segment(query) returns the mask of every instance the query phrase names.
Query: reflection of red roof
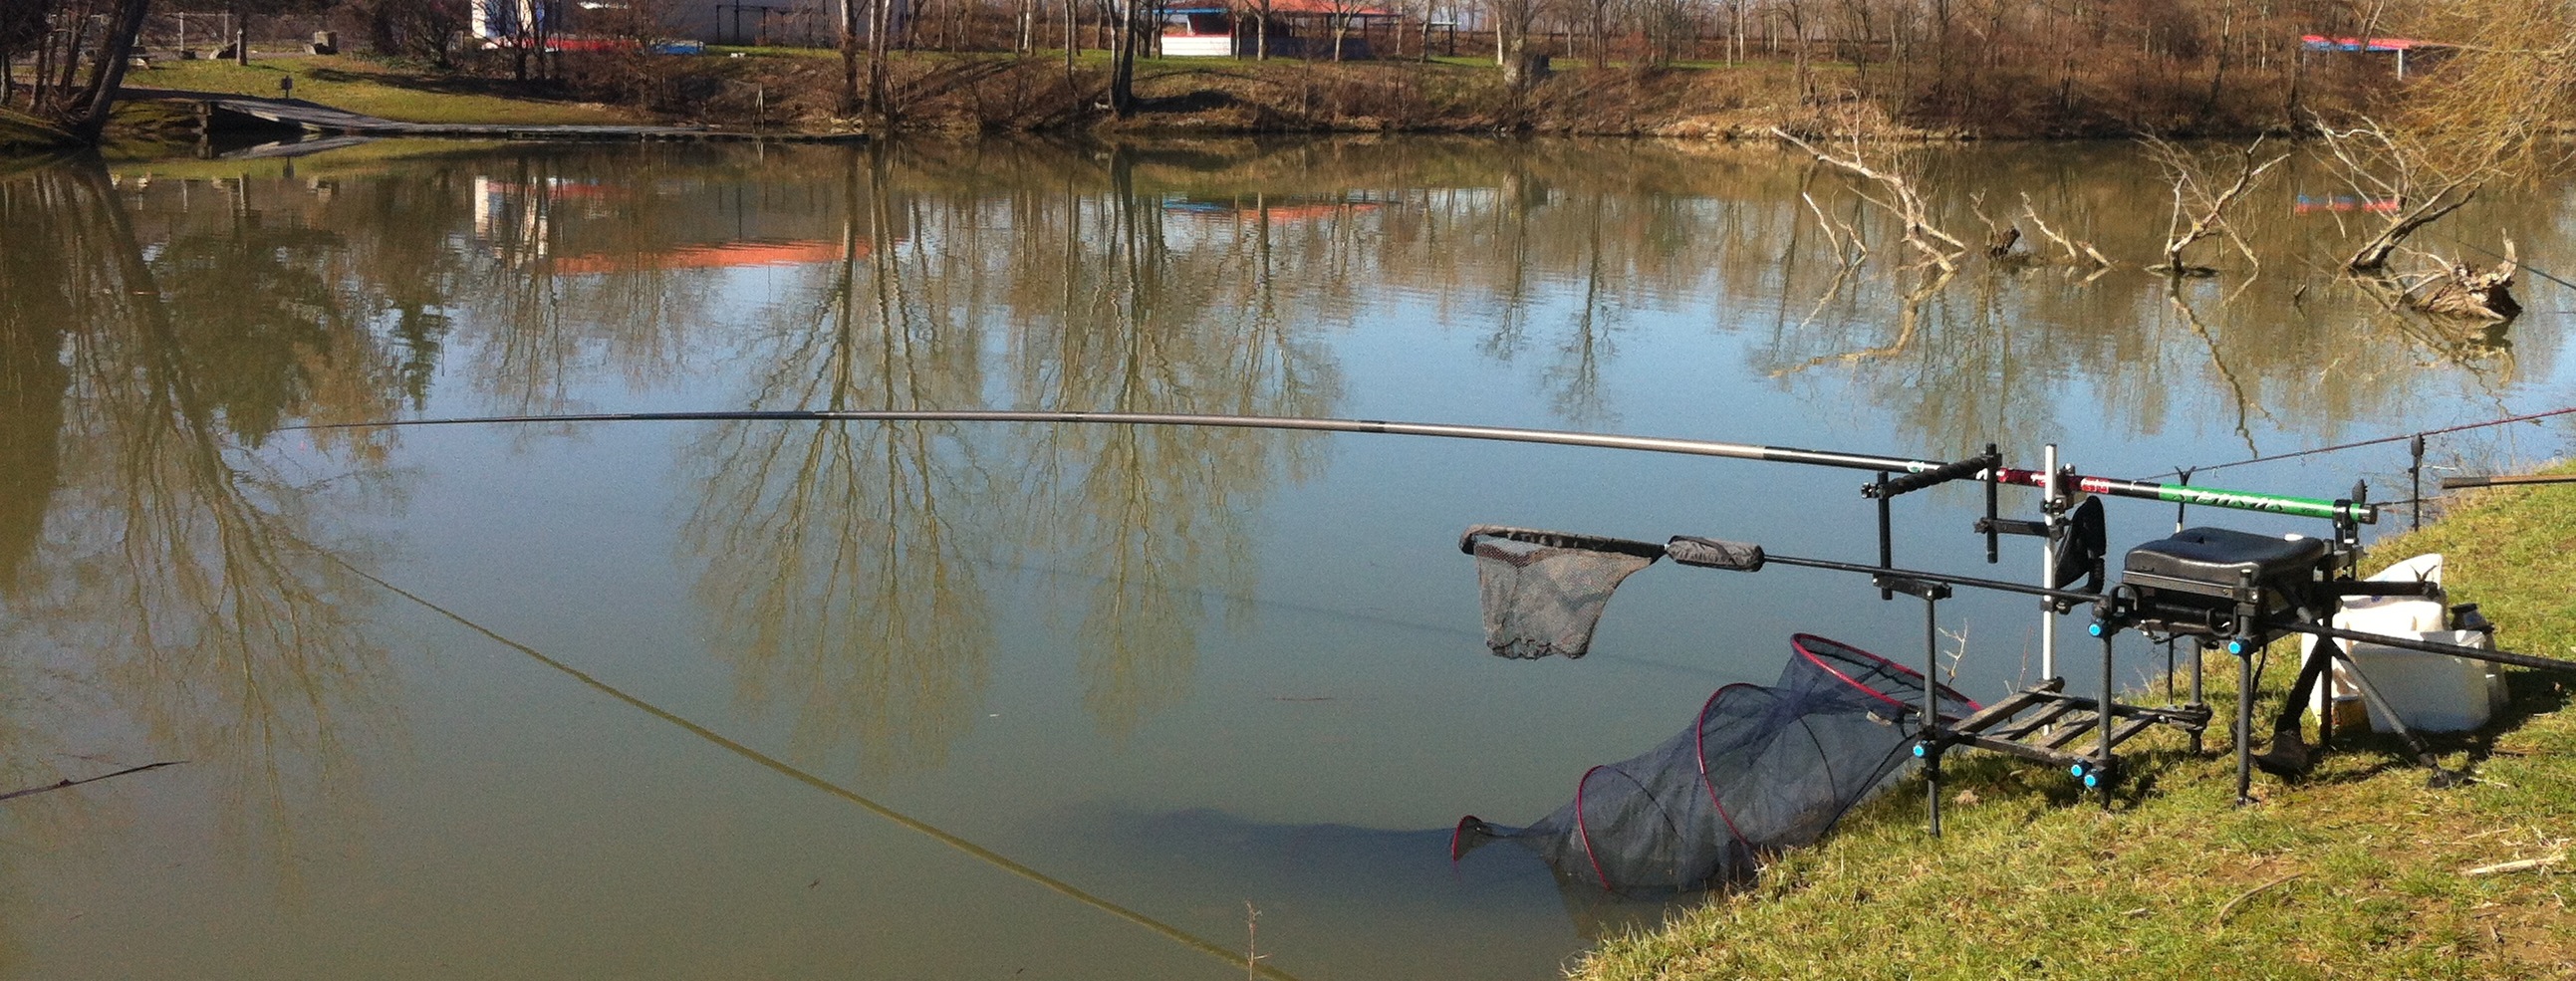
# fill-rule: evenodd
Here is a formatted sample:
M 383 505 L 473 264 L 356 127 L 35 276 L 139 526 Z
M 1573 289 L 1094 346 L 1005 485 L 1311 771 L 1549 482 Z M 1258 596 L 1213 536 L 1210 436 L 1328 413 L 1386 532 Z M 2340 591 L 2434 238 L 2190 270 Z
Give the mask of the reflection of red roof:
M 842 243 L 824 241 L 761 241 L 753 240 L 678 247 L 661 251 L 617 254 L 599 253 L 554 258 L 551 269 L 560 276 L 648 270 L 702 268 L 724 268 L 814 264 L 836 261 L 845 257 Z M 863 256 L 873 251 L 868 243 L 854 243 L 855 254 Z
M 2375 198 L 2364 198 L 2351 195 L 2334 195 L 2318 197 L 2299 195 L 2294 206 L 2295 213 L 2364 211 L 2374 213 L 2392 213 L 2401 210 L 2401 201 L 2395 197 Z

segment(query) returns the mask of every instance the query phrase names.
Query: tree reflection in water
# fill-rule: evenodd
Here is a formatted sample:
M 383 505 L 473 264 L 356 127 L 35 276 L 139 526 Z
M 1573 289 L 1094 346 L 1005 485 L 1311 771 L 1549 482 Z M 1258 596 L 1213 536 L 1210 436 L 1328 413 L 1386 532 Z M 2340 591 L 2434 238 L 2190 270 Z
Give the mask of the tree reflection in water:
M 983 581 L 995 542 L 981 514 L 997 496 L 967 442 L 943 424 L 738 423 L 721 426 L 690 453 L 704 488 L 684 531 L 687 547 L 706 563 L 696 590 L 729 642 L 738 702 L 755 711 L 783 706 L 794 715 L 790 750 L 806 759 L 855 742 L 864 777 L 939 763 L 962 731 L 989 678 L 994 642 L 992 599 Z M 880 151 L 846 161 L 840 258 L 794 300 L 780 305 L 743 350 L 761 368 L 747 405 L 756 409 L 916 409 L 978 404 L 983 383 L 978 338 L 961 330 L 945 308 L 918 302 L 936 246 L 910 231 L 887 184 L 888 160 Z
M 152 757 L 189 759 L 219 787 L 220 826 L 283 857 L 293 834 L 315 830 L 311 816 L 352 805 L 349 741 L 370 739 L 391 720 L 385 654 L 359 630 L 373 596 L 327 554 L 317 495 L 247 452 L 289 417 L 381 414 L 395 407 L 394 360 L 353 324 L 347 295 L 329 275 L 327 234 L 263 219 L 236 185 L 222 215 L 190 214 L 147 250 L 124 200 L 95 166 L 38 170 L 0 183 L 0 225 L 10 229 L 11 246 L 0 258 L 0 336 L 9 337 L 12 400 L 56 402 L 60 453 L 43 465 L 46 436 L 11 425 L 12 455 L 39 463 L 13 475 L 0 527 L 43 529 L 33 548 L 19 547 L 0 595 L 9 615 L 0 635 L 12 691 L 27 698 L 8 715 L 20 731 L 56 733 L 46 753 L 0 752 L 0 770 L 13 785 L 49 781 L 70 765 L 95 768 Z M 72 827 L 93 820 L 90 796 L 61 794 L 40 803 Z M 60 372 L 46 370 L 50 338 L 60 341 Z M 173 310 L 199 294 L 223 296 L 220 302 Z
M 1252 595 L 1249 516 L 1274 480 L 1300 477 L 1314 465 L 1317 441 L 1292 434 L 1157 427 L 1051 427 L 972 432 L 941 424 L 725 425 L 693 451 L 706 486 L 687 529 L 689 548 L 708 564 L 698 591 L 733 640 L 740 699 L 759 708 L 793 700 L 798 752 L 815 754 L 855 743 L 869 773 L 937 764 L 985 687 L 995 642 L 988 570 L 1004 558 L 1054 569 L 1080 592 L 1073 644 L 1087 707 L 1104 730 L 1120 736 L 1188 691 L 1210 595 L 1240 606 Z M 1091 175 L 1106 186 L 1067 182 L 1055 196 L 1014 188 L 1006 222 L 980 221 L 972 205 L 906 188 L 899 151 L 881 149 L 849 164 L 844 257 L 796 302 L 781 305 L 747 355 L 764 368 L 749 403 L 759 408 L 946 408 L 986 404 L 988 342 L 1007 344 L 1012 396 L 1024 405 L 1101 411 L 1303 415 L 1326 412 L 1338 387 L 1330 360 L 1279 313 L 1274 288 L 1277 226 L 1262 200 L 1207 214 L 1173 211 L 1136 186 L 1136 161 L 1122 149 Z M 987 312 L 974 295 L 989 282 L 1007 283 L 998 311 Z
M 1013 349 L 1020 355 L 1013 391 L 1021 404 L 1068 410 L 1302 416 L 1326 414 L 1339 392 L 1334 364 L 1301 324 L 1275 317 L 1274 214 L 1266 199 L 1239 200 L 1188 230 L 1191 247 L 1174 248 L 1182 219 L 1137 187 L 1135 151 L 1121 147 L 1107 160 L 1107 193 L 1087 201 L 1069 198 L 1053 217 L 1062 222 L 1060 269 L 1070 278 L 1060 307 L 1022 313 Z M 1076 643 L 1085 705 L 1106 734 L 1121 740 L 1152 714 L 1181 700 L 1191 683 L 1210 596 L 1241 612 L 1253 593 L 1252 519 L 1276 479 L 1301 477 L 1314 466 L 1322 444 L 1310 434 L 1182 427 L 1084 427 L 1056 427 L 1036 434 L 1038 541 L 1090 584 Z M 1320 231 L 1338 219 L 1329 210 L 1314 220 Z

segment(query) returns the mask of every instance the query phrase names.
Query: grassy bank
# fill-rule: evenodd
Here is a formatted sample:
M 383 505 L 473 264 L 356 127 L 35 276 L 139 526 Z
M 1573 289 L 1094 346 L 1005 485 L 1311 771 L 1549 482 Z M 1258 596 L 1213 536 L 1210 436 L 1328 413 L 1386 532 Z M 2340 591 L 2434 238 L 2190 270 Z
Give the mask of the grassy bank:
M 568 54 L 556 79 L 513 82 L 509 66 L 485 51 L 457 71 L 391 65 L 356 56 L 266 57 L 249 66 L 207 61 L 161 61 L 130 76 L 128 84 L 276 96 L 282 77 L 294 80 L 293 96 L 385 118 L 418 122 L 607 124 L 662 122 L 802 132 L 878 130 L 1153 133 L 1482 132 L 1719 137 L 1756 135 L 1776 126 L 1812 132 L 1982 136 L 2126 136 L 2141 131 L 2220 133 L 2279 128 L 2289 120 L 2283 107 L 2251 98 L 2197 102 L 2187 110 L 2163 94 L 2059 87 L 2060 98 L 1998 114 L 1930 104 L 1897 87 L 1886 71 L 1828 62 L 1810 65 L 1804 78 L 1786 61 L 1756 60 L 1736 65 L 1685 63 L 1662 67 L 1568 64 L 1528 88 L 1513 88 L 1488 58 L 1332 62 L 1143 58 L 1136 69 L 1139 111 L 1122 119 L 1104 112 L 1110 61 L 1102 52 L 1083 52 L 1068 65 L 1060 52 L 1005 54 L 906 53 L 889 60 L 894 119 L 842 113 L 842 65 L 833 51 L 742 47 L 699 57 L 609 53 Z M 2308 108 L 2340 105 L 2320 82 Z
M 280 96 L 280 79 L 292 79 L 292 97 L 387 119 L 410 122 L 628 125 L 646 121 L 644 114 L 631 109 L 585 101 L 543 88 L 454 73 L 405 70 L 353 56 L 301 56 L 259 59 L 247 66 L 216 60 L 160 60 L 149 68 L 128 73 L 126 86 L 214 91 L 269 97 Z
M 2468 768 L 2477 781 L 2464 789 L 2430 790 L 2395 739 L 2371 736 L 2326 755 L 2318 771 L 2292 786 L 2257 774 L 2257 806 L 2235 807 L 2227 736 L 2215 732 L 2209 756 L 2189 756 L 2180 738 L 2165 738 L 2141 758 L 2139 786 L 2108 812 L 2076 798 L 2064 775 L 1977 755 L 1961 757 L 1944 784 L 1959 796 L 1937 841 L 1923 834 L 1919 782 L 1897 790 L 1850 817 L 1828 842 L 1785 858 L 1752 891 L 1679 914 L 1662 932 L 1610 942 L 1579 968 L 1582 979 L 1732 979 L 2257 978 L 2564 978 L 2576 975 L 2576 867 L 2566 859 L 2576 838 L 2576 713 L 2565 708 L 2576 678 L 2508 669 L 2512 709 L 2480 736 L 2435 737 L 2448 766 Z M 2576 651 L 2576 487 L 2544 487 L 2489 494 L 2434 527 L 2382 543 L 2371 554 L 2382 562 L 2432 550 L 2444 553 L 2454 602 L 2476 602 L 2498 622 L 2501 647 L 2567 659 Z M 2276 707 L 2296 656 L 2276 648 L 2264 682 Z M 2233 703 L 2233 663 L 2221 654 L 2207 665 L 2223 705 Z M 2560 859 L 2529 871 L 2471 876 L 2464 871 L 2522 859 Z

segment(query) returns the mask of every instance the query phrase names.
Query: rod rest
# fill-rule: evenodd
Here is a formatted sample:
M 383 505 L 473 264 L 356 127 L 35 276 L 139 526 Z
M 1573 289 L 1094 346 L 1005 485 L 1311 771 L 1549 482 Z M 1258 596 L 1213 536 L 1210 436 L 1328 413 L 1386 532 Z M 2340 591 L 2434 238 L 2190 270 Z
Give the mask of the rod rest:
M 2329 543 L 2320 539 L 2287 539 L 2214 528 L 2194 528 L 2132 548 L 2123 561 L 2122 587 L 2134 603 L 2126 618 L 2149 632 L 2217 638 L 2251 631 L 2291 610 L 2323 608 L 2318 600 L 2327 595 L 2333 557 Z
M 2049 533 L 2046 522 L 2025 520 L 1978 518 L 1973 529 L 1978 534 L 1992 533 L 2034 537 L 2047 537 Z
M 1883 482 L 1862 485 L 1863 496 L 1891 498 L 1954 480 L 1969 478 L 1985 472 L 2000 469 L 2001 461 L 1999 454 L 1991 452 L 1926 470 L 1893 477 Z

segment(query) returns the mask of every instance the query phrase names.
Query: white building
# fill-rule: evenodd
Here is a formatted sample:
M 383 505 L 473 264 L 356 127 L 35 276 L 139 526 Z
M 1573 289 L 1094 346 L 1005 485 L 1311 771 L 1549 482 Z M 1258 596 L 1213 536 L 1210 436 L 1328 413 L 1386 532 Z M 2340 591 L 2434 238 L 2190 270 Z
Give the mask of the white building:
M 470 26 L 474 37 L 496 43 L 521 35 L 527 25 L 543 25 L 551 47 L 582 48 L 586 20 L 597 24 L 605 12 L 624 10 L 627 3 L 638 3 L 655 12 L 673 39 L 740 45 L 832 46 L 838 43 L 843 4 L 853 4 L 863 33 L 874 9 L 872 0 L 471 0 Z M 911 0 L 894 0 L 892 20 L 898 29 L 908 19 Z

